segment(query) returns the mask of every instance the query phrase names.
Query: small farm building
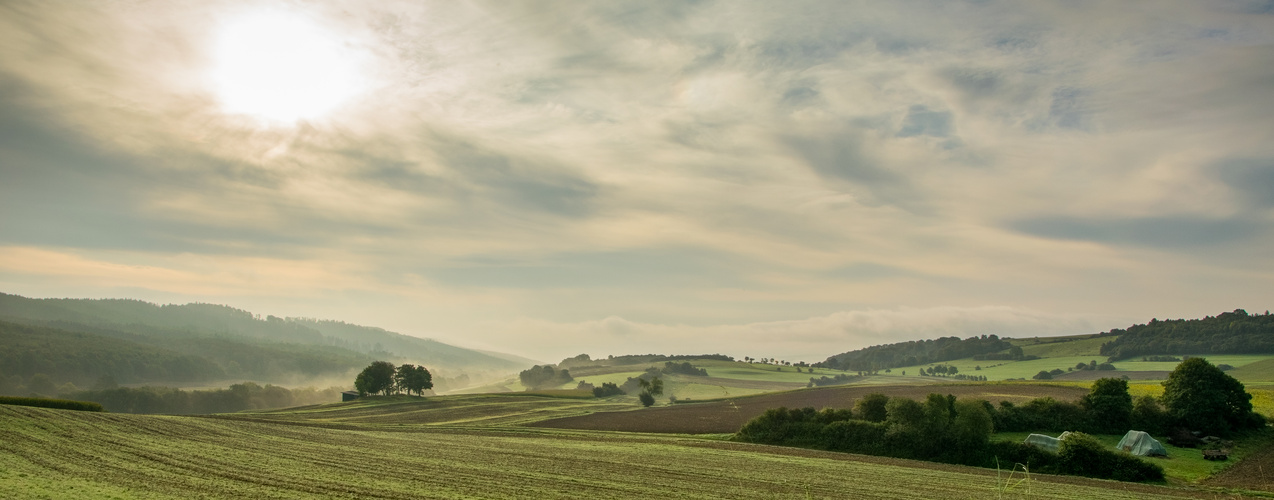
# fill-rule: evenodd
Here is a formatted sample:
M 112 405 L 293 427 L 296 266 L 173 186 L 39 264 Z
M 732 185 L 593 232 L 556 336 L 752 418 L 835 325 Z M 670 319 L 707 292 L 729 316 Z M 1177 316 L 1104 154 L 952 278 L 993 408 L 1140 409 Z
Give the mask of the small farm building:
M 345 391 L 341 393 L 343 402 L 352 401 L 358 399 L 361 395 L 355 391 Z

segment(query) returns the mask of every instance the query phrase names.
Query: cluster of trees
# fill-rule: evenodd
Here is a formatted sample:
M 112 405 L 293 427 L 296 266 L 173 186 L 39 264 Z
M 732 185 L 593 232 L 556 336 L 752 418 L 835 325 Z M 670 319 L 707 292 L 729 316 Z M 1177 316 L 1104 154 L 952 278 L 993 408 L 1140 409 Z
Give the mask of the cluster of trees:
M 1019 361 L 1041 359 L 1037 355 L 1028 355 L 1024 354 L 1023 349 L 1019 346 L 1010 346 L 1006 352 L 997 352 L 975 355 L 974 360 L 1008 360 Z
M 203 414 L 235 412 L 244 410 L 278 408 L 309 404 L 328 403 L 340 400 L 341 387 L 323 389 L 307 388 L 292 389 L 268 384 L 263 386 L 250 382 L 232 385 L 226 389 L 200 390 L 185 390 L 168 387 L 104 387 L 62 394 L 63 398 L 101 404 L 107 411 L 121 413 Z
M 935 363 L 940 362 L 992 353 L 1014 347 L 994 334 L 964 339 L 951 337 L 874 346 L 832 356 L 825 360 L 812 366 L 851 371 L 865 371 L 872 372 L 896 367 Z
M 959 373 L 959 371 L 957 367 L 950 365 L 944 365 L 940 364 L 926 368 L 920 368 L 920 376 L 953 376 Z
M 616 383 L 606 382 L 599 387 L 592 388 L 593 396 L 599 398 L 627 394 Z
M 1112 363 L 1098 363 L 1096 360 L 1092 360 L 1088 363 L 1078 363 L 1073 369 L 1082 371 L 1086 370 L 1105 371 L 1112 371 L 1116 369 Z
M 1000 463 L 1031 463 L 1031 471 L 1082 475 L 1134 481 L 1162 479 L 1162 470 L 1128 455 L 1116 453 L 1084 434 L 1121 434 L 1133 428 L 1162 436 L 1174 429 L 1224 436 L 1265 426 L 1264 418 L 1252 411 L 1251 398 L 1241 383 L 1200 357 L 1182 362 L 1164 383 L 1164 395 L 1158 399 L 1148 396 L 1132 399 L 1124 379 L 1105 378 L 1095 381 L 1089 393 L 1076 403 L 1040 398 L 1018 405 L 1003 401 L 997 406 L 983 400 L 956 400 L 955 396 L 932 394 L 923 402 L 871 393 L 855 403 L 853 410 L 773 409 L 746 424 L 734 438 L 746 441 L 992 467 L 997 457 Z M 988 442 L 991 432 L 1059 432 L 1072 431 L 1056 455 L 1020 443 Z
M 695 367 L 688 362 L 677 363 L 670 361 L 665 363 L 664 368 L 660 371 L 664 374 L 677 374 L 695 376 L 708 376 L 706 369 Z
M 596 366 L 609 366 L 651 363 L 663 361 L 678 361 L 702 359 L 724 361 L 734 361 L 734 357 L 718 354 L 682 355 L 670 355 L 652 354 L 609 356 L 604 359 L 593 359 L 587 354 L 582 354 L 564 359 L 557 365 L 564 368 L 574 368 Z
M 362 395 L 381 393 L 385 395 L 395 394 L 401 392 L 423 396 L 425 391 L 433 388 L 432 374 L 423 366 L 418 366 L 411 364 L 405 364 L 396 367 L 392 363 L 385 361 L 375 361 L 357 375 L 354 385 L 356 390 Z
M 1118 337 L 1103 344 L 1099 353 L 1114 361 L 1142 356 L 1193 353 L 1236 354 L 1274 353 L 1274 316 L 1267 311 L 1261 315 L 1251 315 L 1240 308 L 1235 311 L 1198 319 L 1159 320 L 1155 319 L 1146 324 L 1134 325 L 1125 330 L 1113 329 L 1101 335 Z
M 810 378 L 807 387 L 825 386 L 846 384 L 859 379 L 859 376 L 853 376 L 846 374 L 837 374 L 832 377 L 822 376 L 818 378 Z
M 995 429 L 989 403 L 980 400 L 958 399 L 950 395 L 930 394 L 922 403 L 906 398 L 894 398 L 874 393 L 860 400 L 853 410 L 773 409 L 747 423 L 733 438 L 741 441 L 811 448 L 987 467 L 993 467 L 1000 463 L 1030 463 L 1031 471 L 1136 481 L 1163 480 L 1163 468 L 1108 449 L 1092 438 L 1082 433 L 1073 433 L 1067 437 L 1056 455 L 1019 443 L 991 442 L 990 437 Z
M 522 384 L 527 387 L 532 389 L 536 389 L 556 386 L 570 382 L 574 380 L 566 368 L 558 369 L 551 365 L 536 365 L 531 368 L 523 371 L 519 373 L 519 378 Z

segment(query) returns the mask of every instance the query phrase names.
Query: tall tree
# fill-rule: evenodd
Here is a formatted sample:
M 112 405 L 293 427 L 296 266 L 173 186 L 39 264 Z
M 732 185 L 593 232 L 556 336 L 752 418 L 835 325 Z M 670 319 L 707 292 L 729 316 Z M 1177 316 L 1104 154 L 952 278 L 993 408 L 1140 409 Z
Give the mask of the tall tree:
M 397 368 L 395 375 L 395 382 L 398 388 L 410 394 L 423 395 L 423 391 L 433 387 L 431 373 L 423 366 L 417 366 L 410 364 L 403 364 Z
M 387 395 L 391 394 L 395 387 L 395 377 L 396 371 L 395 367 L 392 363 L 385 361 L 375 361 L 363 370 L 357 377 L 355 381 L 355 388 L 362 394 L 369 394 L 383 393 Z
M 1126 380 L 1111 378 L 1103 378 L 1095 381 L 1089 393 L 1082 398 L 1080 402 L 1081 406 L 1089 413 L 1093 427 L 1098 433 L 1119 434 L 1128 430 L 1130 425 L 1133 403 Z
M 1161 400 L 1169 416 L 1179 424 L 1194 430 L 1223 435 L 1235 430 L 1263 425 L 1263 419 L 1252 412 L 1251 395 L 1246 392 L 1243 384 L 1204 359 L 1195 357 L 1188 359 L 1179 364 L 1164 383 L 1164 391 Z

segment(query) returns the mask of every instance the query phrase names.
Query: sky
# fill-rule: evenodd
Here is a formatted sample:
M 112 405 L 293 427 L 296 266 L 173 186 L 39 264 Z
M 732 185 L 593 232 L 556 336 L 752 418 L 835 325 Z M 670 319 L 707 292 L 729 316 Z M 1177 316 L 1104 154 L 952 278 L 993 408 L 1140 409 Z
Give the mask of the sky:
M 0 4 L 0 291 L 31 297 L 137 298 L 158 303 L 210 302 L 280 316 L 334 319 L 552 362 L 574 354 L 705 353 L 811 361 L 864 346 L 952 335 L 1043 336 L 1088 333 L 1164 318 L 1196 318 L 1241 308 L 1263 313 L 1274 299 L 1274 1 L 1021 2 L 971 1 L 296 2 L 8 1 Z

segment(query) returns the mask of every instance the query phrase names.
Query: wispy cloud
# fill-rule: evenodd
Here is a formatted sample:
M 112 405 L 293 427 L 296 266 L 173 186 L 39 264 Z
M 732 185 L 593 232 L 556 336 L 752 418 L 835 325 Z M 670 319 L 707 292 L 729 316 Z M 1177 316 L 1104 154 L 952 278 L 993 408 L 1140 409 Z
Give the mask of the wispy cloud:
M 327 115 L 291 126 L 266 126 L 254 117 L 224 113 L 210 74 L 218 28 L 258 7 L 230 0 L 196 5 L 5 3 L 0 12 L 0 242 L 12 255 L 0 278 L 9 293 L 72 295 L 129 291 L 156 300 L 219 300 L 279 315 L 336 316 L 435 337 L 496 345 L 562 328 L 585 335 L 605 318 L 623 318 L 662 343 L 641 350 L 676 351 L 690 338 L 736 338 L 745 351 L 793 342 L 792 355 L 821 351 L 816 330 L 847 331 L 832 320 L 801 322 L 800 334 L 765 336 L 761 327 L 797 318 L 894 315 L 890 327 L 855 329 L 854 340 L 973 332 L 954 311 L 972 311 L 1023 331 L 1071 332 L 1003 311 L 1034 311 L 1067 325 L 1105 325 L 1101 319 L 1201 315 L 1237 307 L 1268 308 L 1274 207 L 1268 195 L 1274 150 L 1274 18 L 1260 2 L 1084 3 L 941 2 L 869 5 L 840 2 L 742 2 L 498 3 L 332 2 L 287 7 L 359 56 L 368 88 Z M 276 277 L 305 285 L 249 288 L 227 277 L 235 266 L 269 277 L 269 268 L 305 270 Z M 58 269 L 57 258 L 86 273 L 81 281 Z M 190 267 L 191 259 L 218 263 L 212 268 Z

